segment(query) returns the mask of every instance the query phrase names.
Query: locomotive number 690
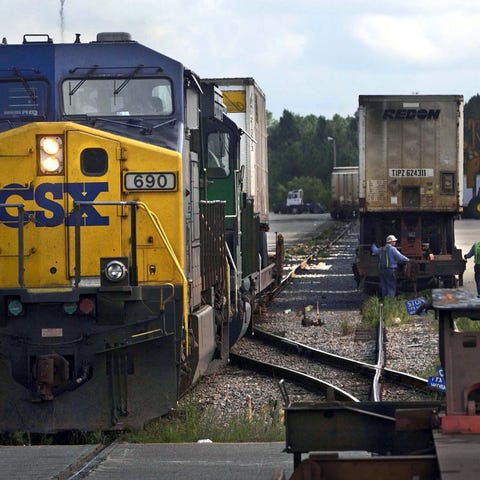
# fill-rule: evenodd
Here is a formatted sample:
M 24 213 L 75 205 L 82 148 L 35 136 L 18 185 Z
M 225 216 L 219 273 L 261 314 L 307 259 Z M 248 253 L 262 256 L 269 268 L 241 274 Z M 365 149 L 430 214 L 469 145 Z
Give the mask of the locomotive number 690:
M 172 172 L 141 172 L 143 173 L 135 172 L 130 172 L 125 175 L 124 183 L 127 190 L 166 190 L 171 191 L 176 190 L 177 185 L 176 178 L 176 174 Z

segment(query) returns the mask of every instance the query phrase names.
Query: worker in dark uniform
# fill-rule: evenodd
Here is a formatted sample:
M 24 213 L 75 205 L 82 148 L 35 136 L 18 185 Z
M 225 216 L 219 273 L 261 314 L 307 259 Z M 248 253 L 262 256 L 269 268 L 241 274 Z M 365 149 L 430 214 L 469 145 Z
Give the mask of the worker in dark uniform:
M 408 263 L 410 260 L 402 254 L 400 252 L 396 247 L 397 238 L 393 235 L 389 235 L 386 239 L 386 243 L 384 247 L 379 248 L 374 242 L 371 247 L 372 254 L 379 256 L 379 276 L 382 298 L 396 296 L 396 288 L 397 284 L 396 273 L 397 267 L 399 262 L 404 263 Z
M 475 242 L 468 253 L 463 256 L 465 260 L 474 256 L 475 263 L 474 268 L 474 276 L 476 284 L 477 292 L 477 297 L 480 297 L 480 242 Z

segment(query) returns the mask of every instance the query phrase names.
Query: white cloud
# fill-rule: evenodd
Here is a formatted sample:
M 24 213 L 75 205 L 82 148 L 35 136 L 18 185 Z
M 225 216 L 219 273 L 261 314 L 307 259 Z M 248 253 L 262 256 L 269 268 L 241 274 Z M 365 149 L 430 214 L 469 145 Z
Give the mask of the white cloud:
M 480 42 L 478 38 L 478 27 L 480 20 L 480 13 L 468 12 L 453 10 L 439 14 L 409 15 L 365 14 L 358 16 L 355 22 L 354 34 L 365 45 L 372 50 L 393 60 L 398 60 L 427 65 L 442 63 L 454 63 L 472 56 L 476 57 Z
M 307 42 L 305 36 L 294 32 L 280 30 L 274 35 L 266 35 L 261 49 L 257 49 L 254 53 L 254 57 L 257 64 L 267 68 L 272 67 L 278 67 L 278 68 L 290 66 L 302 56 Z
M 360 16 L 356 32 L 359 39 L 369 47 L 383 54 L 392 55 L 399 57 L 406 60 L 417 61 L 423 61 L 436 58 L 439 53 L 435 44 L 425 29 L 423 18 L 406 17 L 402 18 L 390 16 L 373 14 L 375 15 L 364 15 Z
M 336 2 L 330 0 L 204 0 L 82 0 L 64 0 L 64 42 L 74 42 L 76 32 L 82 33 L 81 42 L 94 41 L 97 33 L 104 31 L 129 31 L 134 40 L 176 59 L 203 77 L 253 76 L 267 95 L 267 106 L 277 118 L 285 108 L 302 115 L 312 113 L 330 117 L 334 114 L 353 114 L 357 107 L 357 95 L 369 93 L 464 93 L 467 99 L 478 91 L 480 36 L 477 32 L 480 24 L 480 2 L 475 0 L 343 0 Z M 49 33 L 55 43 L 62 41 L 60 15 L 61 0 L 4 0 L 0 5 L 0 17 L 5 20 L 0 37 L 6 36 L 10 43 L 21 43 L 23 33 Z

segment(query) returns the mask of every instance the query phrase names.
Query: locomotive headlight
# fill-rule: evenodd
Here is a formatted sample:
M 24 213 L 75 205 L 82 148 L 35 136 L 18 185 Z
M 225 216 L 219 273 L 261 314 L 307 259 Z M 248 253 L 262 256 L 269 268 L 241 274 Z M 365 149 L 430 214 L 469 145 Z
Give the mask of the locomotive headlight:
M 40 137 L 39 150 L 40 155 L 39 162 L 40 172 L 43 174 L 60 174 L 63 170 L 63 142 L 61 137 L 55 136 L 50 136 L 46 137 Z
M 129 262 L 128 257 L 100 257 L 100 274 L 101 288 L 104 290 L 120 290 L 128 286 L 130 282 L 129 275 Z
M 105 268 L 104 272 L 107 279 L 113 282 L 120 282 L 126 277 L 127 273 L 127 268 L 124 264 L 117 260 L 112 260 L 114 261 L 109 262 Z
M 42 173 L 55 173 L 59 170 L 60 166 L 60 163 L 57 158 L 53 157 L 46 157 L 41 160 L 41 164 L 40 165 Z
M 60 143 L 58 137 L 43 137 L 40 142 L 40 145 L 44 152 L 48 155 L 55 155 L 59 152 L 60 148 Z

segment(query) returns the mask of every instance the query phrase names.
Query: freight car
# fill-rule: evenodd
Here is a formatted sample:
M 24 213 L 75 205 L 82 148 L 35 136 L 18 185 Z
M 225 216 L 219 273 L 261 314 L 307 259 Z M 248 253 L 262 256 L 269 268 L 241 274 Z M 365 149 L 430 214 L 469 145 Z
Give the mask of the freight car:
M 337 219 L 349 219 L 357 217 L 358 213 L 359 183 L 358 185 L 359 171 L 358 166 L 351 166 L 347 167 L 334 167 L 331 176 L 331 198 L 330 213 L 332 218 Z
M 220 89 L 228 118 L 234 121 L 241 133 L 240 142 L 240 162 L 237 175 L 241 175 L 241 194 L 253 201 L 254 213 L 259 222 L 258 231 L 259 231 L 258 248 L 250 248 L 255 239 L 245 240 L 245 246 L 242 253 L 250 264 L 257 261 L 250 256 L 260 252 L 261 263 L 264 268 L 268 265 L 267 233 L 269 229 L 268 163 L 267 156 L 267 130 L 266 99 L 265 94 L 253 78 L 247 77 L 245 78 L 210 78 L 203 81 L 214 85 Z
M 387 235 L 394 234 L 399 240 L 397 245 L 403 254 L 414 260 L 405 271 L 399 272 L 398 286 L 402 290 L 440 286 L 450 287 L 462 285 L 465 266 L 461 251 L 455 247 L 454 222 L 462 211 L 463 185 L 463 95 L 393 95 L 389 96 L 359 96 L 359 209 L 360 231 L 359 245 L 353 271 L 359 285 L 368 293 L 376 292 L 378 287 L 378 257 L 371 256 L 371 244 L 384 245 Z
M 175 60 L 138 43 L 125 33 L 100 33 L 94 42 L 55 44 L 48 35 L 25 35 L 22 45 L 0 45 L 0 269 L 0 431 L 54 432 L 61 430 L 111 430 L 136 427 L 175 408 L 178 398 L 205 372 L 212 359 L 227 362 L 229 347 L 244 333 L 261 290 L 273 285 L 273 266 L 261 264 L 260 221 L 254 199 L 243 192 L 240 159 L 240 129 L 226 114 L 221 90 L 211 82 L 206 82 Z M 268 228 L 267 218 L 262 220 L 262 229 Z

